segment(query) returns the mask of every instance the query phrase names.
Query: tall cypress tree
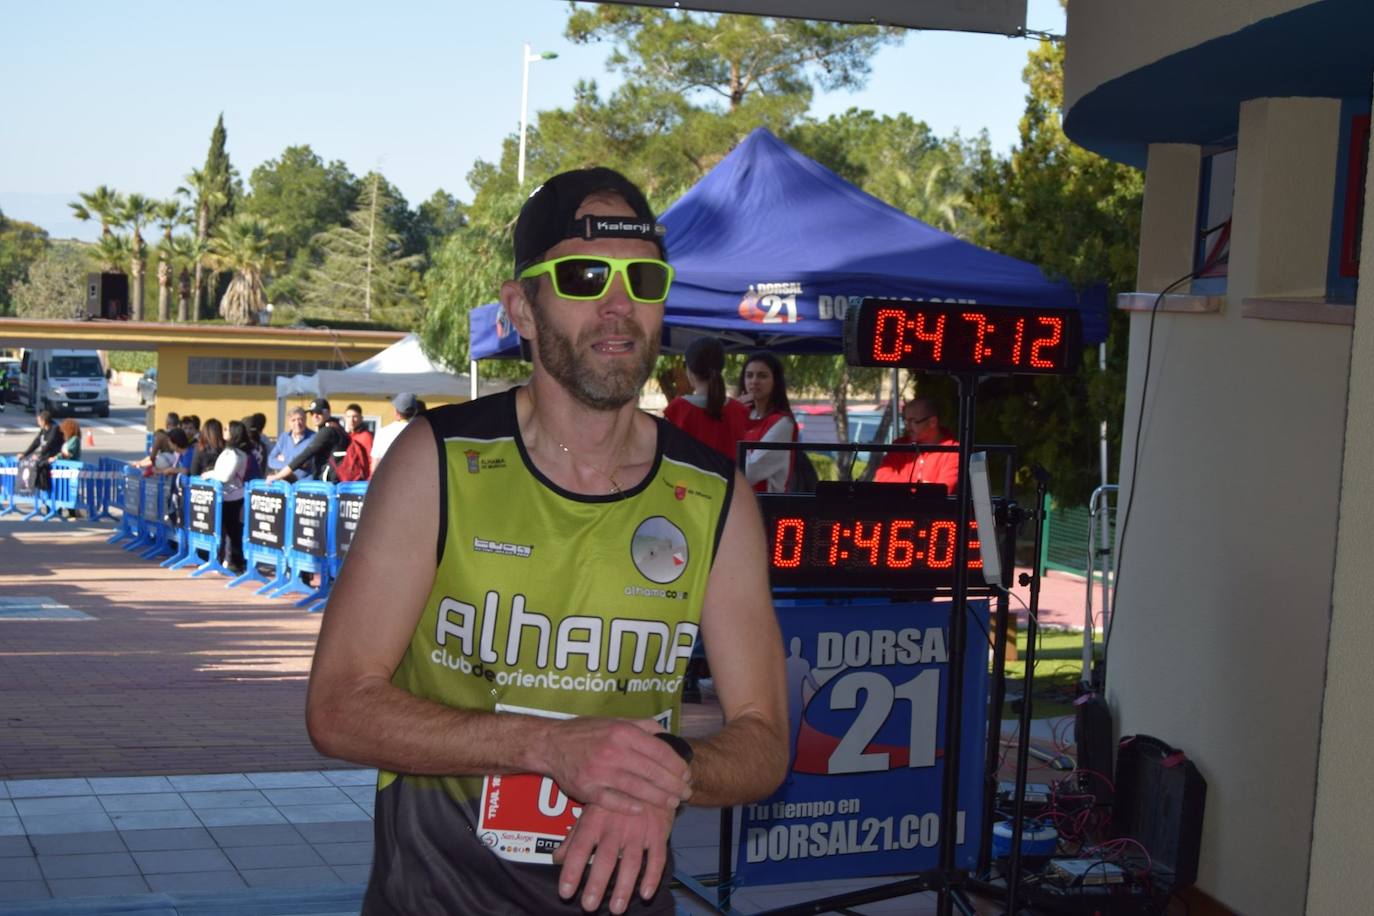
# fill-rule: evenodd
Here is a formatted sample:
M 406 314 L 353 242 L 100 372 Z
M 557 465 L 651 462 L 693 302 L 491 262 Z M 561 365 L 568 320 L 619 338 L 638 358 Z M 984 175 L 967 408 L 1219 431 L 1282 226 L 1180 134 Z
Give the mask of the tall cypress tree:
M 218 223 L 233 214 L 236 202 L 235 172 L 226 149 L 227 133 L 221 112 L 213 130 L 204 167 L 201 171 L 203 185 L 198 191 L 198 237 L 203 241 L 208 241 Z M 210 271 L 204 283 L 199 282 L 202 266 L 197 264 L 195 308 L 198 317 L 203 314 L 200 297 L 202 289 L 208 301 L 212 303 L 218 299 L 218 273 Z

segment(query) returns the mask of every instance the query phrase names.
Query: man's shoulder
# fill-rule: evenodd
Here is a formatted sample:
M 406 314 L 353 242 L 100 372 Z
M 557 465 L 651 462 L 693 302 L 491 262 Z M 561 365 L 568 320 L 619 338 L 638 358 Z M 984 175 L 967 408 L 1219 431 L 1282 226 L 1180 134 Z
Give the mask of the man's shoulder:
M 703 471 L 722 477 L 728 481 L 733 479 L 734 464 L 723 455 L 665 419 L 655 418 L 662 450 L 663 457 L 676 463 L 692 465 Z
M 445 405 L 427 410 L 423 415 L 439 439 L 465 438 L 482 439 L 510 438 L 515 432 L 515 414 L 513 401 L 515 389 L 464 402 Z

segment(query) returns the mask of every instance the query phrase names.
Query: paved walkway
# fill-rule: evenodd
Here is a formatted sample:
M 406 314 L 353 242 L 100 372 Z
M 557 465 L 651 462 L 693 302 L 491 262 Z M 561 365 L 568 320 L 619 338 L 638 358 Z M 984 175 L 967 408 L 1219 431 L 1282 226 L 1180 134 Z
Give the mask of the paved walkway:
M 227 591 L 223 577 L 187 578 L 107 544 L 109 525 L 20 522 L 0 517 L 0 710 L 0 913 L 118 913 L 166 916 L 263 913 L 356 914 L 371 852 L 371 806 L 375 774 L 317 754 L 308 741 L 303 716 L 305 685 L 321 615 L 298 611 L 290 601 L 255 596 L 249 586 Z M 715 868 L 719 820 L 716 811 L 693 809 L 680 818 L 673 838 L 681 867 L 702 875 Z M 736 899 L 743 911 L 811 899 L 882 882 L 869 880 L 741 890 Z M 1082 584 L 1047 584 L 1042 596 L 1042 621 L 1082 619 Z M 931 913 L 934 899 L 927 894 L 854 907 L 855 914 Z M 703 735 L 720 720 L 711 702 L 685 707 L 684 731 Z M 680 913 L 711 912 L 685 892 L 678 895 Z

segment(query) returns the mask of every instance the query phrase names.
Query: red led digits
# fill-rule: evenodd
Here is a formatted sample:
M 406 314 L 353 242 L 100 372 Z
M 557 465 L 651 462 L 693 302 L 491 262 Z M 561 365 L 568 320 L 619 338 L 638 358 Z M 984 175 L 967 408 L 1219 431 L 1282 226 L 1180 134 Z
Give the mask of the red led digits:
M 1016 331 L 1014 341 L 1012 356 L 1012 365 L 1016 367 L 1020 365 L 1024 337 L 1025 319 L 1021 318 L 1016 321 Z
M 911 567 L 916 556 L 915 543 L 911 536 L 911 531 L 915 526 L 915 522 L 911 520 L 893 520 L 889 527 L 889 541 L 886 553 L 886 564 L 888 568 L 906 569 Z
M 864 535 L 865 522 L 855 521 L 854 526 L 853 542 L 856 547 L 866 549 L 869 554 L 868 564 L 875 567 L 878 563 L 879 548 L 883 527 L 883 522 L 875 522 L 871 523 L 868 537 Z
M 968 542 L 968 554 L 969 558 L 968 565 L 968 569 L 981 569 L 983 565 L 981 554 L 981 545 L 980 541 L 976 535 L 977 521 L 970 521 L 970 530 L 973 535 Z
M 931 357 L 937 363 L 941 360 L 943 347 L 946 318 L 945 314 L 940 314 L 935 320 L 935 327 L 933 331 L 926 331 L 927 314 L 923 311 L 918 311 L 911 322 L 913 335 L 915 339 L 932 343 L 932 350 Z M 908 346 L 905 352 L 912 352 L 912 347 Z
M 943 569 L 952 568 L 954 561 L 957 532 L 957 524 L 953 521 L 940 520 L 931 522 L 929 544 L 927 555 L 927 566 L 933 569 Z
M 1062 340 L 1064 324 L 1063 319 L 1052 317 L 1038 316 L 1036 320 L 1042 325 L 1047 326 L 1051 329 L 1050 335 L 1036 340 L 1031 345 L 1030 365 L 1035 368 L 1046 369 L 1056 368 L 1057 364 L 1052 358 L 1048 359 L 1041 356 L 1042 349 L 1057 347 Z
M 875 360 L 886 363 L 898 362 L 905 353 L 911 352 L 911 346 L 903 344 L 903 333 L 905 322 L 905 314 L 903 310 L 895 308 L 886 308 L 878 311 L 876 316 L 872 346 L 872 355 Z
M 992 349 L 985 344 L 986 335 L 995 329 L 994 325 L 989 322 L 986 315 L 978 312 L 961 314 L 963 320 L 977 323 L 977 335 L 972 351 L 972 357 L 975 365 L 979 365 L 992 355 Z
M 804 520 L 799 518 L 779 518 L 774 527 L 774 545 L 772 557 L 772 564 L 774 568 L 794 569 L 800 567 L 802 561 L 805 526 Z
M 830 544 L 828 554 L 828 561 L 830 566 L 836 566 L 839 555 L 839 542 L 841 526 L 839 522 L 831 523 Z

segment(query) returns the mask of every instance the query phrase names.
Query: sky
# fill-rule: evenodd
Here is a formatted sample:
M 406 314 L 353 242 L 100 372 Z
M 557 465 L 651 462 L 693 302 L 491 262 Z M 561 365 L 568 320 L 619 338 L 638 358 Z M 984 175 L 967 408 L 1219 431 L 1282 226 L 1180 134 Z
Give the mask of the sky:
M 519 131 L 522 44 L 559 56 L 530 65 L 529 113 L 570 106 L 578 79 L 595 79 L 606 97 L 620 81 L 604 67 L 609 45 L 576 46 L 562 36 L 568 3 L 557 0 L 396 0 L 383 4 L 358 0 L 236 0 L 231 4 L 153 0 L 35 2 L 0 0 L 0 208 L 8 217 L 35 222 L 56 238 L 95 239 L 99 227 L 74 220 L 65 204 L 99 184 L 160 198 L 171 196 L 190 169 L 202 167 L 216 117 L 224 113 L 230 158 L 246 181 L 253 168 L 293 145 L 308 144 L 325 161 L 342 160 L 355 175 L 379 168 L 414 207 L 441 188 L 466 201 L 472 197 L 465 177 L 476 160 L 497 158 L 503 138 Z M 995 150 L 1006 151 L 1014 144 L 1026 92 L 1020 76 L 1032 40 L 947 32 L 910 32 L 900 45 L 886 47 L 874 57 L 869 83 L 857 92 L 817 93 L 811 113 L 820 119 L 853 107 L 925 120 L 939 136 L 987 130 Z M 1029 0 L 1027 27 L 1062 34 L 1065 20 L 1057 0 Z

